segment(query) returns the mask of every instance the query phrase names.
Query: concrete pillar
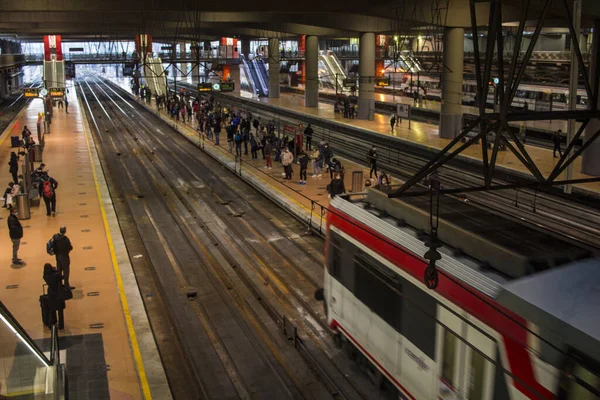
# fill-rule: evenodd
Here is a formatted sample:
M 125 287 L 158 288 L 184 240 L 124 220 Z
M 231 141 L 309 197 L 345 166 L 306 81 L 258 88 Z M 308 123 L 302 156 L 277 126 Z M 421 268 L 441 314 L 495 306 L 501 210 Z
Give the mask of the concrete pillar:
M 462 131 L 462 89 L 463 73 L 464 51 L 464 28 L 444 28 L 443 51 L 443 65 L 441 106 L 439 136 L 442 138 L 454 138 Z
M 192 83 L 196 84 L 199 82 L 200 68 L 200 64 L 198 63 L 199 57 L 199 43 L 194 43 L 193 41 L 191 51 L 191 56 L 193 60 L 191 65 L 192 65 L 191 77 Z
M 359 45 L 359 85 L 358 108 L 358 119 L 372 120 L 374 117 L 374 95 L 375 73 L 375 33 L 363 33 L 360 38 Z
M 241 89 L 240 70 L 240 65 L 238 64 L 232 64 L 229 66 L 230 78 L 235 84 L 233 94 L 238 95 L 239 97 Z
M 241 53 L 246 57 L 248 57 L 250 54 L 250 40 L 249 38 L 247 39 L 243 39 L 241 42 Z
M 280 61 L 279 42 L 279 38 L 269 38 L 269 53 L 268 62 L 269 66 L 268 75 L 268 87 L 269 91 L 268 96 L 270 98 L 280 98 Z
M 186 56 L 186 44 L 185 42 L 181 42 L 180 44 L 179 42 L 179 54 L 178 58 L 183 60 Z M 181 75 L 185 77 L 187 76 L 187 63 L 179 63 L 178 67 L 181 71 Z
M 319 85 L 318 70 L 318 36 L 306 36 L 305 65 L 305 107 L 318 107 L 318 89 Z
M 583 153 L 582 162 L 582 173 L 594 176 L 600 176 L 600 139 L 596 139 Z M 590 83 L 593 88 L 595 84 L 600 86 L 600 79 L 597 78 L 600 73 L 600 66 L 596 64 L 597 52 L 600 51 L 600 20 L 596 20 L 594 23 L 593 30 L 592 47 L 590 69 Z M 600 128 L 600 121 L 597 119 L 592 119 L 589 122 L 585 130 L 585 136 L 584 141 L 589 140 Z

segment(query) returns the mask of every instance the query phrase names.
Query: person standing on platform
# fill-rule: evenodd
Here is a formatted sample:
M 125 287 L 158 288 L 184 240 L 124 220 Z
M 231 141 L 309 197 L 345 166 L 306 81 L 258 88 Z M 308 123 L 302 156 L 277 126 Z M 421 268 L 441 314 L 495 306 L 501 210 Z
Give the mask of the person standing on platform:
M 392 114 L 389 121 L 390 123 L 391 129 L 391 133 L 394 133 L 394 128 L 396 124 L 396 115 L 394 114 Z
M 10 214 L 7 220 L 9 230 L 9 234 L 12 244 L 12 263 L 15 265 L 24 265 L 23 261 L 18 257 L 18 251 L 20 246 L 20 242 L 23 237 L 23 228 L 17 216 L 18 212 L 16 207 L 10 210 Z
M 215 145 L 220 145 L 220 139 L 221 125 L 221 121 L 219 117 L 217 116 L 214 121 L 214 131 L 215 141 Z
M 60 295 L 62 288 L 62 281 L 63 279 L 58 271 L 51 264 L 47 263 L 44 265 L 43 276 L 44 280 L 48 286 L 48 306 L 49 316 L 48 323 L 50 327 L 53 324 L 57 324 L 59 329 L 64 329 L 64 310 L 66 306 L 65 300 L 60 300 Z
M 63 100 L 64 99 L 60 98 L 58 100 L 58 109 L 60 109 L 64 108 Z
M 75 287 L 70 286 L 69 280 L 70 274 L 70 257 L 69 255 L 73 248 L 69 238 L 65 235 L 67 230 L 65 226 L 61 226 L 58 234 L 53 235 L 54 247 L 54 252 L 56 257 L 57 267 L 58 272 L 63 276 L 65 286 L 71 289 L 75 289 Z
M 293 171 L 292 169 L 292 165 L 294 158 L 293 153 L 288 150 L 290 149 L 286 146 L 283 151 L 281 158 L 281 160 L 284 170 L 285 175 L 285 179 L 290 180 L 292 179 L 292 175 Z
M 304 135 L 306 139 L 306 150 L 309 151 L 311 150 L 312 138 L 314 131 L 310 124 L 310 122 L 304 131 Z
M 68 103 L 68 99 L 65 95 L 64 101 L 65 107 L 65 111 L 68 115 L 68 107 L 69 101 Z
M 13 182 L 18 182 L 18 157 L 16 153 L 11 151 L 10 160 L 8 164 L 9 166 L 9 171 L 11 174 L 13 178 Z
M 561 149 L 562 131 L 563 130 L 559 129 L 552 135 L 552 141 L 554 146 L 553 149 L 553 157 L 556 158 L 556 152 L 558 151 L 560 157 L 562 157 Z
M 41 199 L 42 197 L 46 206 L 47 216 L 55 216 L 56 208 L 56 190 L 58 186 L 58 182 L 51 177 L 49 177 L 39 185 L 39 192 Z
M 313 172 L 312 176 L 313 178 L 320 177 L 322 174 L 322 168 L 323 158 L 321 153 L 319 149 L 315 147 L 315 150 L 311 152 L 310 159 L 311 157 L 312 162 Z
M 298 160 L 300 167 L 300 180 L 299 184 L 304 185 L 306 185 L 307 173 L 308 162 L 309 160 L 308 155 L 303 151 L 302 151 L 298 159 Z
M 265 168 L 270 170 L 271 168 L 272 170 L 272 159 L 271 159 L 273 147 L 271 140 L 267 139 L 266 140 L 265 144 L 263 148 L 263 152 L 264 158 L 266 162 Z
M 242 156 L 242 143 L 243 141 L 241 133 L 239 131 L 235 133 L 234 138 L 235 147 L 236 155 L 237 156 L 241 158 Z
M 254 134 L 250 133 L 250 140 L 251 156 L 253 160 L 255 160 L 259 157 L 257 155 L 258 147 L 258 143 Z
M 28 140 L 31 135 L 31 131 L 26 127 L 28 126 L 24 126 L 23 130 L 22 131 L 22 138 L 24 143 L 27 143 Z
M 370 177 L 371 179 L 374 172 L 376 177 L 377 177 L 377 162 L 378 156 L 375 145 L 373 145 L 371 149 L 368 153 L 368 161 L 371 168 L 370 169 Z
M 258 135 L 260 124 L 260 118 L 254 118 L 253 122 L 253 126 L 255 129 L 257 135 Z

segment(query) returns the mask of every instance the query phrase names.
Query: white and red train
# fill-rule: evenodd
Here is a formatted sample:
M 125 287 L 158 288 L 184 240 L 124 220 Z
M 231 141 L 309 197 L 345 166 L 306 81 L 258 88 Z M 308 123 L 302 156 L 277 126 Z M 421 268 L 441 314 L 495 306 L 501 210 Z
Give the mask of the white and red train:
M 461 399 L 480 400 L 551 399 L 587 400 L 599 398 L 600 382 L 597 360 L 590 359 L 580 363 L 574 356 L 556 348 L 553 357 L 544 357 L 543 347 L 548 345 L 533 323 L 495 301 L 508 279 L 478 270 L 467 257 L 442 247 L 442 259 L 436 263 L 441 271 L 438 288 L 429 290 L 422 281 L 427 263 L 422 256 L 427 249 L 414 230 L 402 223 L 390 222 L 390 218 L 382 218 L 362 203 L 336 197 L 331 202 L 332 211 L 328 215 L 324 296 L 329 327 L 338 333 L 342 343 L 358 351 L 394 386 L 398 399 Z

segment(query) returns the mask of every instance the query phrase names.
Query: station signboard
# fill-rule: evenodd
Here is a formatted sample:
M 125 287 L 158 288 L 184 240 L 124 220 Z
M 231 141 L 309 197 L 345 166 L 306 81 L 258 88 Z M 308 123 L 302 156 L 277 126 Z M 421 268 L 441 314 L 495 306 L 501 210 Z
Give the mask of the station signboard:
M 63 88 L 49 88 L 48 90 L 50 98 L 51 97 L 64 97 L 65 93 L 65 89 Z
M 234 91 L 235 87 L 235 83 L 233 81 L 230 81 L 226 82 L 221 82 L 220 85 L 220 91 L 223 92 L 229 92 Z
M 343 86 L 346 87 L 352 87 L 356 86 L 356 80 L 352 78 L 347 78 L 343 80 Z
M 376 78 L 376 86 L 381 87 L 385 87 L 390 86 L 390 79 L 388 78 Z
M 209 92 L 213 90 L 213 84 L 209 82 L 198 83 L 198 91 L 201 92 Z
M 25 88 L 24 91 L 24 97 L 27 98 L 38 98 L 39 96 L 39 88 Z

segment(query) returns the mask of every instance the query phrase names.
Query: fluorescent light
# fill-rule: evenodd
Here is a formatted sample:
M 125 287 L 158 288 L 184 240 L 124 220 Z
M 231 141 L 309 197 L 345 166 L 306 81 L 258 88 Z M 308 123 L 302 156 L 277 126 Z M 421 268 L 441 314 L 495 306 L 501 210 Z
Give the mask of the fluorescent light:
M 13 333 L 28 347 L 30 351 L 34 353 L 38 358 L 47 368 L 51 365 L 39 355 L 37 351 L 34 350 L 31 346 L 20 333 L 15 330 L 14 328 L 4 316 L 0 312 L 0 318 Z

